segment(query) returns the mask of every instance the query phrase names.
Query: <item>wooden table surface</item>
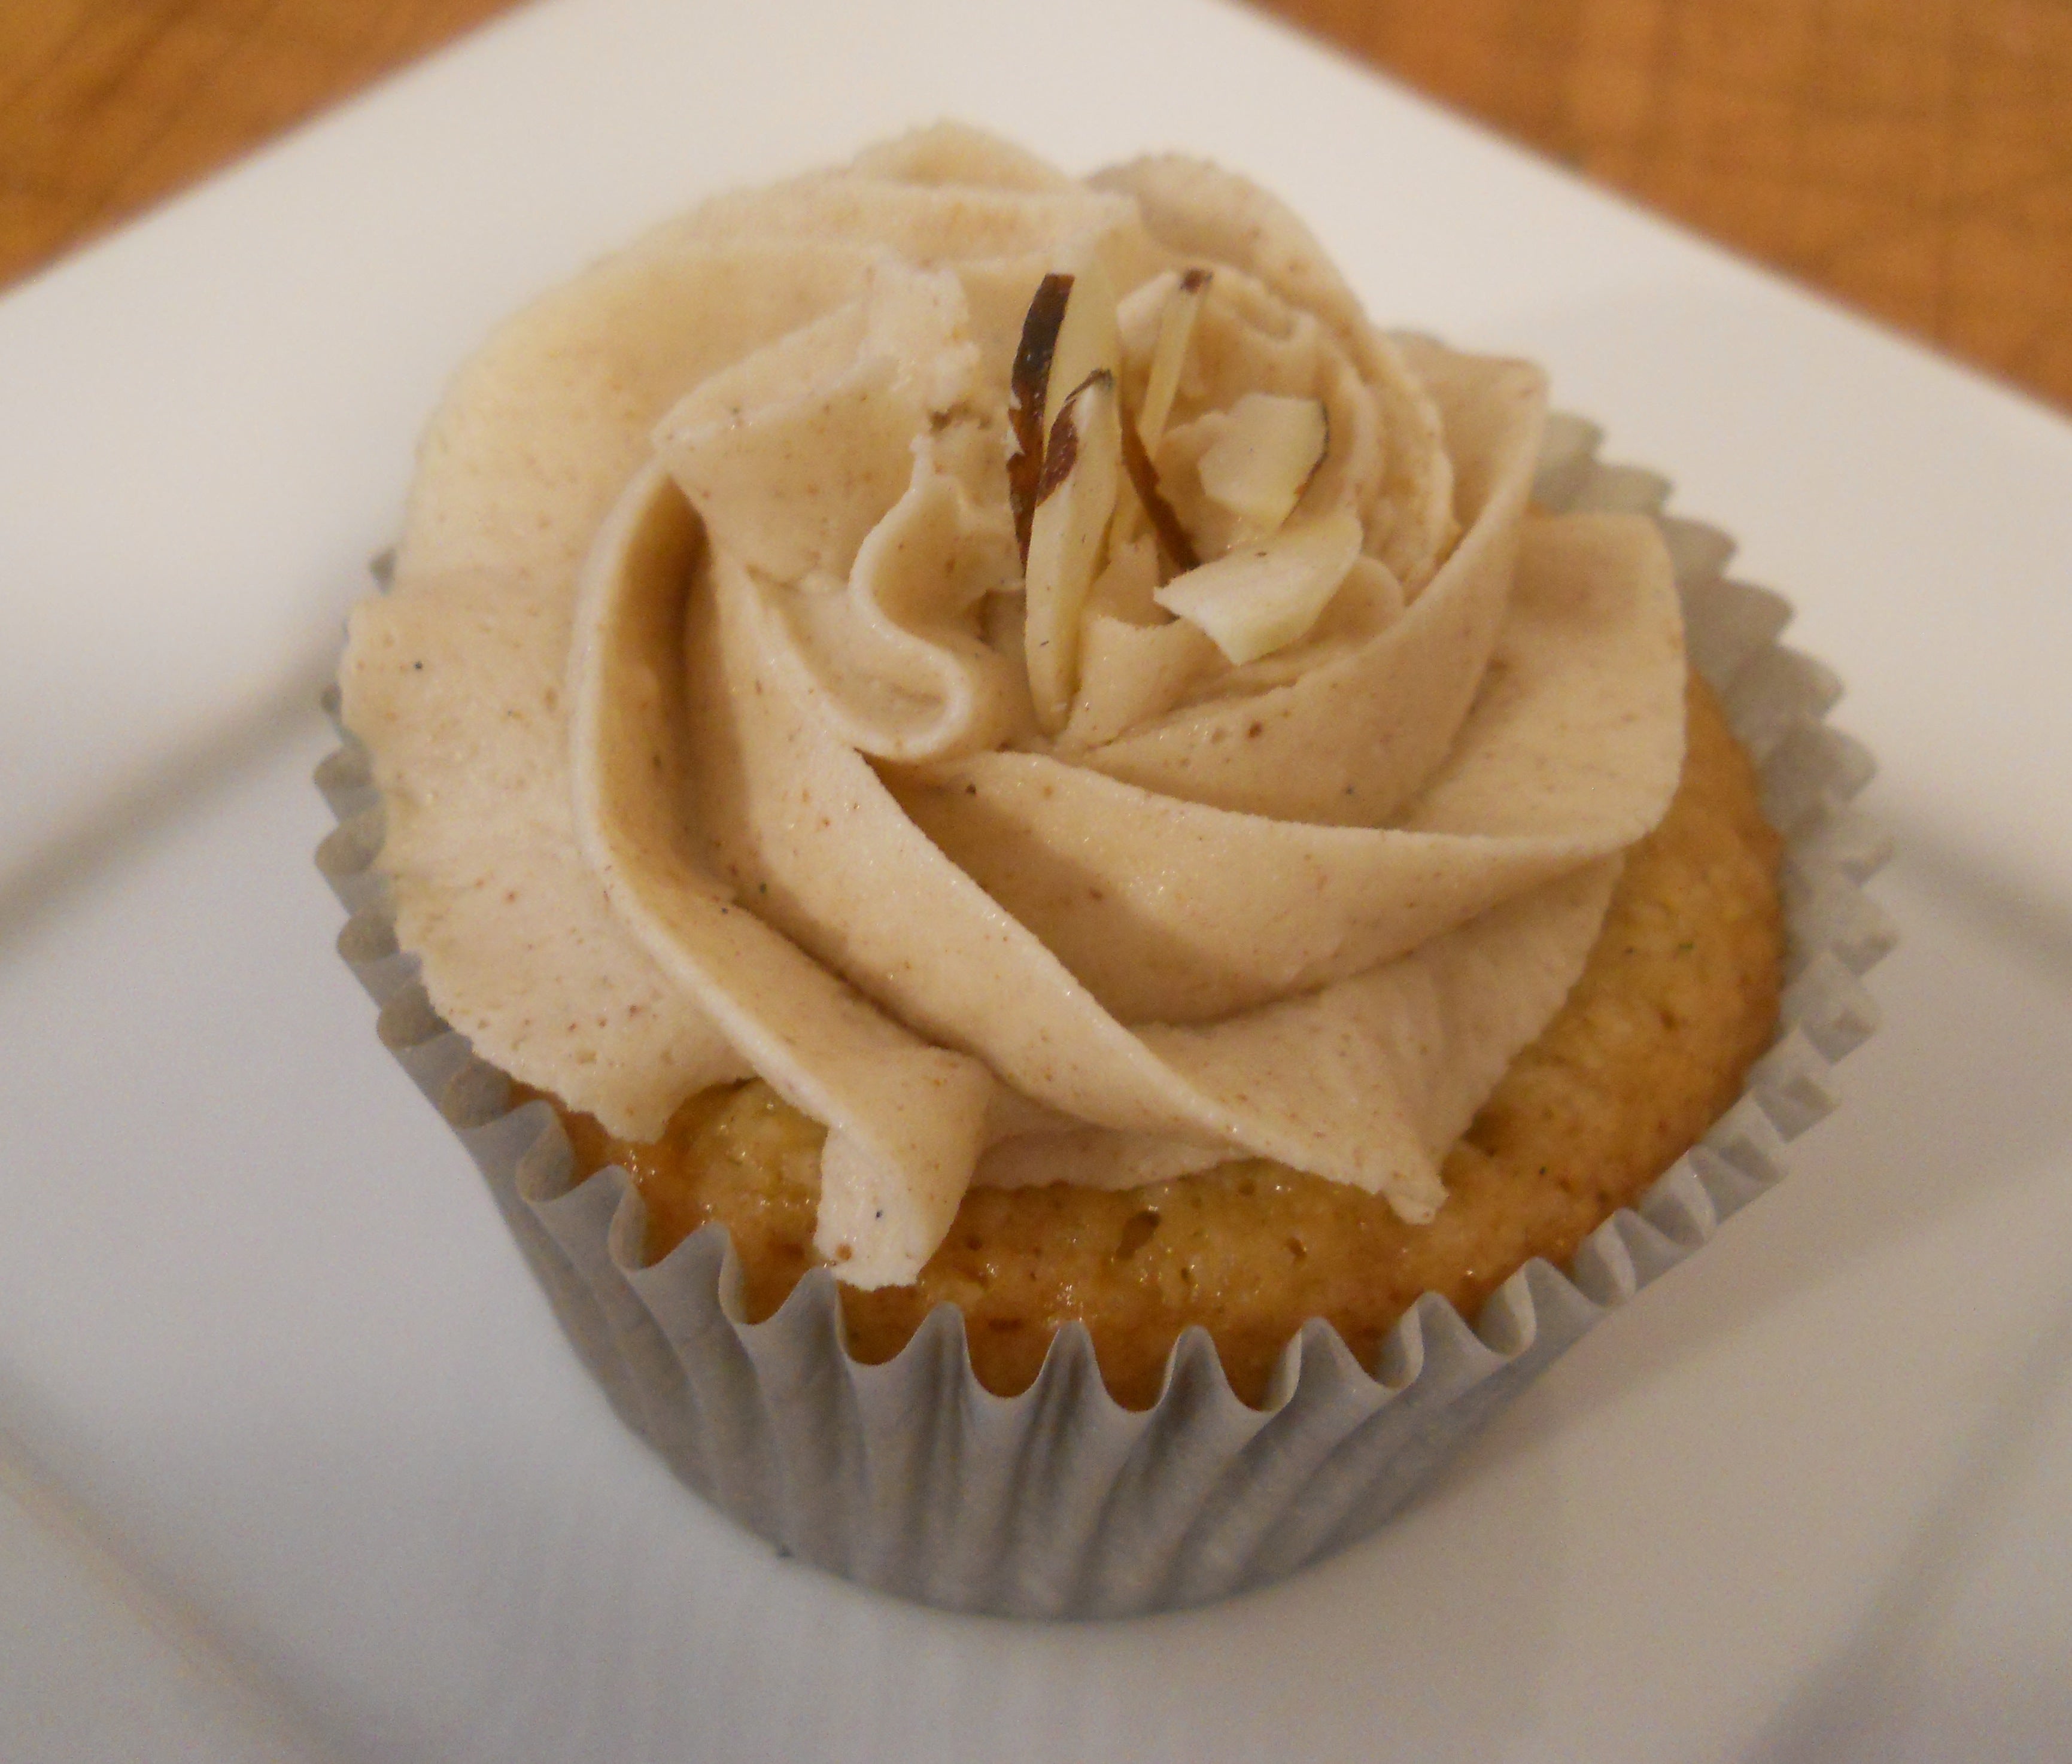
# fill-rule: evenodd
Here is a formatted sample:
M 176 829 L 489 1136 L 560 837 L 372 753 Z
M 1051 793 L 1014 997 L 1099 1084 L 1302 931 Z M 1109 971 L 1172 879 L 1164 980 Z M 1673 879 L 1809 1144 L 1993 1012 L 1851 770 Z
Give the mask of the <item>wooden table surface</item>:
M 1659 210 L 2072 410 L 2072 0 L 1262 0 L 1271 10 Z M 0 285 L 16 279 L 361 86 L 507 8 L 512 0 L 0 0 Z

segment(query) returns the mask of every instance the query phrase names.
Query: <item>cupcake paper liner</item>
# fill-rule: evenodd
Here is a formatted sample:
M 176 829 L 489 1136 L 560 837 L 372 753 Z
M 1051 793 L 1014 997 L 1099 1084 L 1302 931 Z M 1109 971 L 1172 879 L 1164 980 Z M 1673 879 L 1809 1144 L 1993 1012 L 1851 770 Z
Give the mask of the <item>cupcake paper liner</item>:
M 1725 1218 L 1783 1175 L 1783 1146 L 1836 1106 L 1831 1068 L 1876 1027 L 1860 976 L 1893 945 L 1892 926 L 1860 888 L 1886 855 L 1884 839 L 1848 803 L 1873 769 L 1864 749 L 1822 720 L 1840 688 L 1827 667 L 1778 643 L 1790 610 L 1781 597 L 1725 576 L 1733 543 L 1714 528 L 1661 513 L 1670 486 L 1653 472 L 1598 461 L 1595 426 L 1563 416 L 1550 422 L 1535 498 L 1546 509 L 1617 510 L 1654 515 L 1669 544 L 1685 609 L 1688 650 L 1761 770 L 1766 813 L 1786 839 L 1786 983 L 1777 1036 L 1735 1105 L 1648 1192 L 1588 1237 L 1565 1273 L 1537 1258 L 1516 1271 L 1470 1321 L 1436 1294 L 1419 1300 L 1363 1367 L 1329 1323 L 1313 1319 L 1287 1344 L 1260 1409 L 1233 1396 L 1210 1336 L 1195 1327 L 1177 1341 L 1157 1403 L 1131 1412 L 1108 1396 L 1087 1331 L 1075 1323 L 1059 1334 L 1033 1386 L 1013 1398 L 991 1394 L 972 1376 L 960 1313 L 940 1305 L 894 1360 L 868 1366 L 849 1355 L 832 1274 L 816 1269 L 765 1322 L 744 1321 L 739 1266 L 725 1229 L 709 1225 L 650 1264 L 642 1199 L 616 1167 L 576 1181 L 569 1145 L 550 1105 L 512 1105 L 512 1083 L 437 1016 L 397 941 L 378 868 L 382 812 L 364 753 L 348 734 L 316 775 L 339 821 L 318 862 L 350 914 L 339 949 L 377 1004 L 380 1036 L 467 1147 L 573 1345 L 621 1416 L 695 1491 L 779 1549 L 864 1585 L 954 1610 L 1036 1617 L 1116 1617 L 1194 1606 L 1281 1578 L 1379 1526 L 1515 1392 L 1606 1314 L 1711 1239 Z

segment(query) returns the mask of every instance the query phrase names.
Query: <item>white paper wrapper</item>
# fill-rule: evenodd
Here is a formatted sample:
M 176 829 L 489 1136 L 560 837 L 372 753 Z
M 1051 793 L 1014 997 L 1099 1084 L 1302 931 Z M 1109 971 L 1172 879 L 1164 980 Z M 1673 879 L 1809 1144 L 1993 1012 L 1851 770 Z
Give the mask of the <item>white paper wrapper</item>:
M 1157 1404 L 1132 1413 L 1108 1397 L 1083 1327 L 1059 1335 L 1033 1388 L 1013 1399 L 988 1393 L 972 1376 L 960 1315 L 940 1306 L 897 1359 L 873 1368 L 849 1356 L 832 1276 L 816 1270 L 765 1323 L 742 1322 L 739 1270 L 724 1229 L 708 1225 L 656 1264 L 643 1266 L 643 1204 L 619 1169 L 574 1182 L 569 1143 L 548 1104 L 511 1107 L 511 1085 L 435 1015 L 396 940 L 377 868 L 381 810 L 362 754 L 349 737 L 317 776 L 341 823 L 318 859 L 351 915 L 339 948 L 378 1004 L 380 1036 L 468 1147 L 574 1344 L 624 1419 L 702 1496 L 788 1553 L 864 1584 L 952 1610 L 1028 1616 L 1112 1617 L 1191 1606 L 1282 1577 L 1375 1528 L 1504 1401 L 1601 1317 L 1710 1239 L 1725 1218 L 1782 1176 L 1782 1147 L 1836 1106 L 1829 1069 L 1870 1033 L 1877 1018 L 1859 977 L 1893 946 L 1892 928 L 1858 886 L 1885 857 L 1883 839 L 1847 805 L 1873 771 L 1864 750 L 1822 722 L 1840 687 L 1826 667 L 1776 642 L 1790 612 L 1778 597 L 1722 576 L 1733 543 L 1715 530 L 1660 513 L 1669 486 L 1651 472 L 1598 462 L 1594 427 L 1560 416 L 1550 424 L 1536 494 L 1545 507 L 1656 514 L 1675 560 L 1693 663 L 1720 695 L 1737 733 L 1761 766 L 1766 813 L 1786 839 L 1787 982 L 1778 1035 L 1737 1105 L 1630 1209 L 1617 1212 L 1586 1241 L 1566 1273 L 1536 1259 L 1503 1284 L 1471 1324 L 1437 1296 L 1419 1301 L 1363 1368 L 1330 1325 L 1312 1319 L 1287 1346 L 1260 1410 L 1232 1396 L 1209 1337 L 1197 1327 L 1178 1342 Z

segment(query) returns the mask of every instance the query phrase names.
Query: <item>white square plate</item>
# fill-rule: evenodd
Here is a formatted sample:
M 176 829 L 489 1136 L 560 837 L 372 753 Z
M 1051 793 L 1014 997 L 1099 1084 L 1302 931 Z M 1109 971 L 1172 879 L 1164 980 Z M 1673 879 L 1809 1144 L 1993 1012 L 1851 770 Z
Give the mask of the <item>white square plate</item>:
M 0 301 L 0 1751 L 10 1758 L 648 1759 L 1874 1758 L 2037 1755 L 2072 1727 L 2072 428 L 1611 201 L 1247 14 L 1207 0 L 909 0 L 881 6 L 552 0 L 519 14 Z M 327 739 L 310 705 L 365 563 L 396 527 L 414 433 L 448 370 L 492 319 L 643 224 L 714 189 L 800 168 L 940 113 L 983 121 L 1079 170 L 1152 147 L 1186 146 L 1250 172 L 1310 218 L 1379 317 L 1546 361 L 1560 401 L 1677 483 L 1675 507 L 1738 535 L 1741 572 L 1794 598 L 1797 640 L 1850 682 L 1841 719 L 1884 762 L 1869 802 L 1900 845 L 1881 892 L 1906 941 L 1873 978 L 1889 1024 L 1844 1070 L 1844 1109 L 1794 1151 L 1794 1179 L 1576 1351 L 1382 1535 L 1285 1586 L 1204 1612 L 1117 1626 L 1038 1627 L 952 1618 L 870 1596 L 776 1558 L 684 1495 L 614 1421 L 565 1348 L 459 1149 L 375 1043 L 367 1003 L 329 949 L 339 917 L 308 859 L 328 820 L 306 778 Z

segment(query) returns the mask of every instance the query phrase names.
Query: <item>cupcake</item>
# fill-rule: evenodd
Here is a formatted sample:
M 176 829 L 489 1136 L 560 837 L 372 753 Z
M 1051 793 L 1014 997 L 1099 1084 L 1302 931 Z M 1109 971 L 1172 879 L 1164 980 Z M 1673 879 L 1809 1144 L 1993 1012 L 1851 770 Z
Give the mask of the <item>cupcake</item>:
M 1776 1141 L 1826 1105 L 1823 1069 L 1868 1022 L 1852 977 L 1882 944 L 1849 885 L 1875 855 L 1838 806 L 1862 769 L 1816 722 L 1831 683 L 1774 646 L 1774 602 L 1717 581 L 1723 553 L 1703 530 L 1654 518 L 1659 482 L 1598 466 L 1580 425 L 1549 421 L 1538 370 L 1376 332 L 1301 224 L 1248 183 L 1194 160 L 1151 158 L 1078 183 L 973 130 L 939 126 L 866 152 L 849 166 L 706 203 L 519 315 L 462 371 L 427 435 L 390 590 L 356 611 L 339 684 L 347 747 L 325 777 L 347 819 L 326 860 L 354 908 L 347 950 L 384 1003 L 382 1028 L 471 1142 L 577 1341 L 626 1414 L 691 1484 L 783 1546 L 858 1579 L 960 1609 L 1110 1614 L 1196 1602 L 1286 1571 L 1376 1522 L 1516 1383 L 1774 1174 Z M 1780 905 L 1780 831 L 1811 894 Z

